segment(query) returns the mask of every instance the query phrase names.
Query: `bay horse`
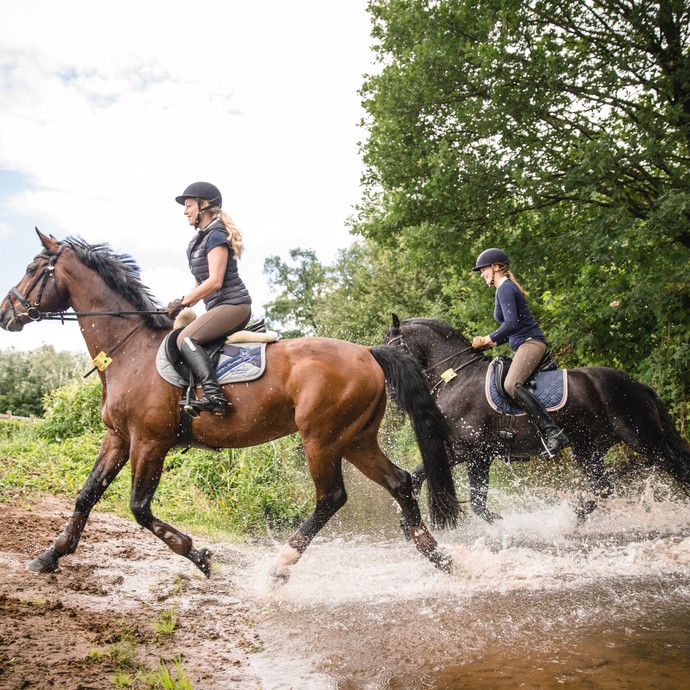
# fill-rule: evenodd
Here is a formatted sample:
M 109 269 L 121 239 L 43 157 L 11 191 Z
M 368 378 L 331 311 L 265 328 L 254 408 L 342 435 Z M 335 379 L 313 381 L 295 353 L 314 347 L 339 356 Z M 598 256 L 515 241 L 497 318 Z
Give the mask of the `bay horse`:
M 275 583 L 285 582 L 312 539 L 347 501 L 341 466 L 343 458 L 390 493 L 409 522 L 416 548 L 437 567 L 450 571 L 451 559 L 438 545 L 422 519 L 409 473 L 394 465 L 379 447 L 377 435 L 387 404 L 386 381 L 413 421 L 426 474 L 430 477 L 429 503 L 432 523 L 446 528 L 455 525 L 459 508 L 449 462 L 448 428 L 430 396 L 422 371 L 411 357 L 388 346 L 367 347 L 339 340 L 312 337 L 281 340 L 267 345 L 265 374 L 250 383 L 224 385 L 224 393 L 231 403 L 229 411 L 220 417 L 203 413 L 190 421 L 194 440 L 209 447 L 250 447 L 299 431 L 309 471 L 315 485 L 316 503 L 312 512 L 281 548 L 269 571 Z M 181 443 L 181 389 L 167 382 L 156 371 L 156 355 L 163 338 L 171 331 L 172 323 L 139 279 L 140 270 L 129 256 L 115 254 L 107 244 L 90 245 L 80 238 L 55 239 L 36 230 L 43 248 L 28 266 L 23 277 L 0 303 L 0 326 L 9 331 L 19 331 L 31 320 L 76 318 L 90 354 L 99 367 L 102 390 L 102 418 L 107 430 L 91 471 L 76 500 L 74 512 L 57 540 L 26 567 L 40 573 L 57 571 L 59 559 L 75 551 L 91 510 L 129 459 L 132 473 L 130 506 L 136 521 L 210 577 L 212 555 L 208 549 L 195 547 L 190 537 L 152 514 L 151 501 L 158 486 L 167 452 Z
M 526 415 L 517 415 L 514 420 L 515 439 L 507 442 L 501 436 L 505 421 L 486 399 L 485 382 L 492 359 L 472 347 L 468 339 L 444 322 L 429 318 L 413 318 L 402 321 L 394 314 L 384 342 L 398 346 L 413 356 L 424 369 L 432 395 L 450 426 L 453 450 L 452 464 L 466 463 L 470 489 L 470 504 L 475 513 L 489 522 L 501 517 L 487 508 L 490 466 L 494 458 L 501 457 L 509 461 L 536 457 L 544 448 Z M 603 460 L 609 448 L 622 441 L 673 477 L 687 493 L 690 486 L 690 445 L 682 438 L 658 397 L 650 387 L 613 368 L 594 366 L 568 369 L 567 401 L 563 407 L 552 413 L 555 421 L 565 432 L 571 443 L 572 455 L 584 474 L 595 497 L 606 498 L 613 492 L 613 486 Z M 596 500 L 590 499 L 581 504 L 577 511 L 580 520 L 596 508 Z M 417 490 L 426 476 L 421 465 L 411 473 Z M 440 375 L 451 367 L 457 375 L 446 382 Z

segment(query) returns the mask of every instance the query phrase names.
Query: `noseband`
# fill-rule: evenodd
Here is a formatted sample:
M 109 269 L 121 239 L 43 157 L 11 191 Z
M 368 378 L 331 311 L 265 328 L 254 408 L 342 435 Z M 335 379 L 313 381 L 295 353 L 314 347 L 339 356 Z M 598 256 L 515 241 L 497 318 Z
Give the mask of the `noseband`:
M 40 311 L 40 304 L 44 291 L 51 276 L 54 278 L 55 263 L 56 263 L 65 246 L 61 246 L 54 255 L 39 254 L 37 258 L 48 258 L 47 263 L 39 274 L 33 280 L 28 289 L 26 294 L 30 295 L 37 285 L 39 286 L 35 301 L 32 306 L 28 299 L 17 290 L 16 286 L 11 288 L 7 296 L 12 312 L 14 318 L 25 315 L 30 319 L 34 321 L 39 321 L 47 315 Z M 25 314 L 20 314 L 16 311 L 12 297 L 13 297 L 24 306 L 26 310 Z

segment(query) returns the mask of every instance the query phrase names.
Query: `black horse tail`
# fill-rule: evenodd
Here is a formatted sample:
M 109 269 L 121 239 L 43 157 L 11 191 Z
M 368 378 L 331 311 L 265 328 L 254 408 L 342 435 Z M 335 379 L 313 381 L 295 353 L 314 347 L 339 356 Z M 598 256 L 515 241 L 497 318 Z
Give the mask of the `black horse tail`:
M 429 507 L 432 524 L 441 528 L 454 527 L 457 523 L 459 507 L 451 471 L 450 454 L 450 436 L 447 422 L 431 396 L 426 381 L 417 361 L 402 350 L 384 345 L 369 348 L 371 353 L 383 370 L 387 382 L 395 397 L 396 401 L 410 416 L 420 450 L 424 469 L 428 481 Z
M 656 406 L 665 436 L 664 440 L 667 451 L 663 453 L 664 461 L 662 467 L 671 474 L 687 493 L 690 488 L 690 444 L 683 439 L 666 409 L 656 393 L 650 387 L 643 385 L 652 398 Z

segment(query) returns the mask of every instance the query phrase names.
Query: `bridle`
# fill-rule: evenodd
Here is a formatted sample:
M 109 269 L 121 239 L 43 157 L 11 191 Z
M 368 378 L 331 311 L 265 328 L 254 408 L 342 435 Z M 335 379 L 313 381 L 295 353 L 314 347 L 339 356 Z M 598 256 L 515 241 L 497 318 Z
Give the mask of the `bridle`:
M 443 364 L 449 362 L 455 358 L 473 349 L 471 345 L 467 347 L 452 353 L 448 356 L 432 365 L 423 369 L 426 374 L 430 376 L 434 370 Z M 402 348 L 409 355 L 416 359 L 413 354 L 411 349 L 404 339 L 402 332 L 401 331 L 386 344 Z M 471 364 L 477 359 L 473 358 L 457 367 L 452 367 L 455 374 Z M 431 390 L 432 395 L 436 391 L 441 384 L 448 381 L 441 376 L 439 380 L 434 385 Z M 482 357 L 479 353 L 475 351 L 477 356 Z
M 118 316 L 123 317 L 129 315 L 154 315 L 168 313 L 162 310 L 114 311 L 92 312 L 69 312 L 62 310 L 51 312 L 40 310 L 41 301 L 48 282 L 51 276 L 55 282 L 55 264 L 66 246 L 61 244 L 55 254 L 40 253 L 36 258 L 47 259 L 47 263 L 31 283 L 26 291 L 26 298 L 15 286 L 9 290 L 7 297 L 11 310 L 13 319 L 17 320 L 21 317 L 28 317 L 31 321 L 52 320 L 57 320 L 62 322 L 75 321 L 81 316 Z M 38 289 L 35 301 L 31 304 L 28 297 L 38 285 Z M 14 303 L 16 299 L 27 311 L 18 313 Z M 58 286 L 54 285 L 56 291 Z
M 12 316 L 16 319 L 21 316 L 25 316 L 34 321 L 39 321 L 43 318 L 47 318 L 47 313 L 40 312 L 40 303 L 49 278 L 54 276 L 55 264 L 64 248 L 62 245 L 54 255 L 39 254 L 37 258 L 47 258 L 47 263 L 43 269 L 34 279 L 28 289 L 26 294 L 30 295 L 33 290 L 39 285 L 36 300 L 32 306 L 28 299 L 20 293 L 16 286 L 11 288 L 7 296 L 12 312 Z M 16 311 L 12 297 L 14 297 L 21 305 L 25 307 L 26 312 L 22 313 Z
M 13 319 L 17 320 L 24 315 L 33 321 L 47 320 L 76 321 L 81 316 L 112 316 L 123 317 L 129 315 L 149 315 L 166 314 L 167 312 L 163 310 L 111 311 L 95 312 L 67 312 L 63 310 L 54 312 L 40 311 L 40 304 L 48 282 L 52 276 L 55 290 L 58 291 L 55 282 L 55 265 L 66 245 L 61 244 L 55 254 L 40 253 L 36 258 L 47 259 L 47 263 L 31 283 L 26 291 L 26 297 L 15 287 L 11 288 L 7 295 Z M 84 375 L 84 379 L 97 369 L 103 371 L 112 360 L 112 355 L 119 349 L 136 333 L 144 327 L 146 321 L 141 321 L 121 340 L 110 350 L 110 356 L 102 352 L 93 361 L 96 366 Z M 17 312 L 12 298 L 19 302 L 27 311 Z M 35 301 L 32 305 L 27 297 L 38 287 Z M 103 360 L 99 359 L 102 355 Z

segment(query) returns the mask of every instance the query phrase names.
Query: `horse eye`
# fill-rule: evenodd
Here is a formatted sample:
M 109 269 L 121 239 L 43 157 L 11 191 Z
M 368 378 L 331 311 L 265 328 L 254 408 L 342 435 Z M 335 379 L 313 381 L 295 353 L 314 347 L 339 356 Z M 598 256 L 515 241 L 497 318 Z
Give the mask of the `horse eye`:
M 26 270 L 26 275 L 32 275 L 34 272 L 35 274 L 36 267 L 33 265 L 29 265 Z

